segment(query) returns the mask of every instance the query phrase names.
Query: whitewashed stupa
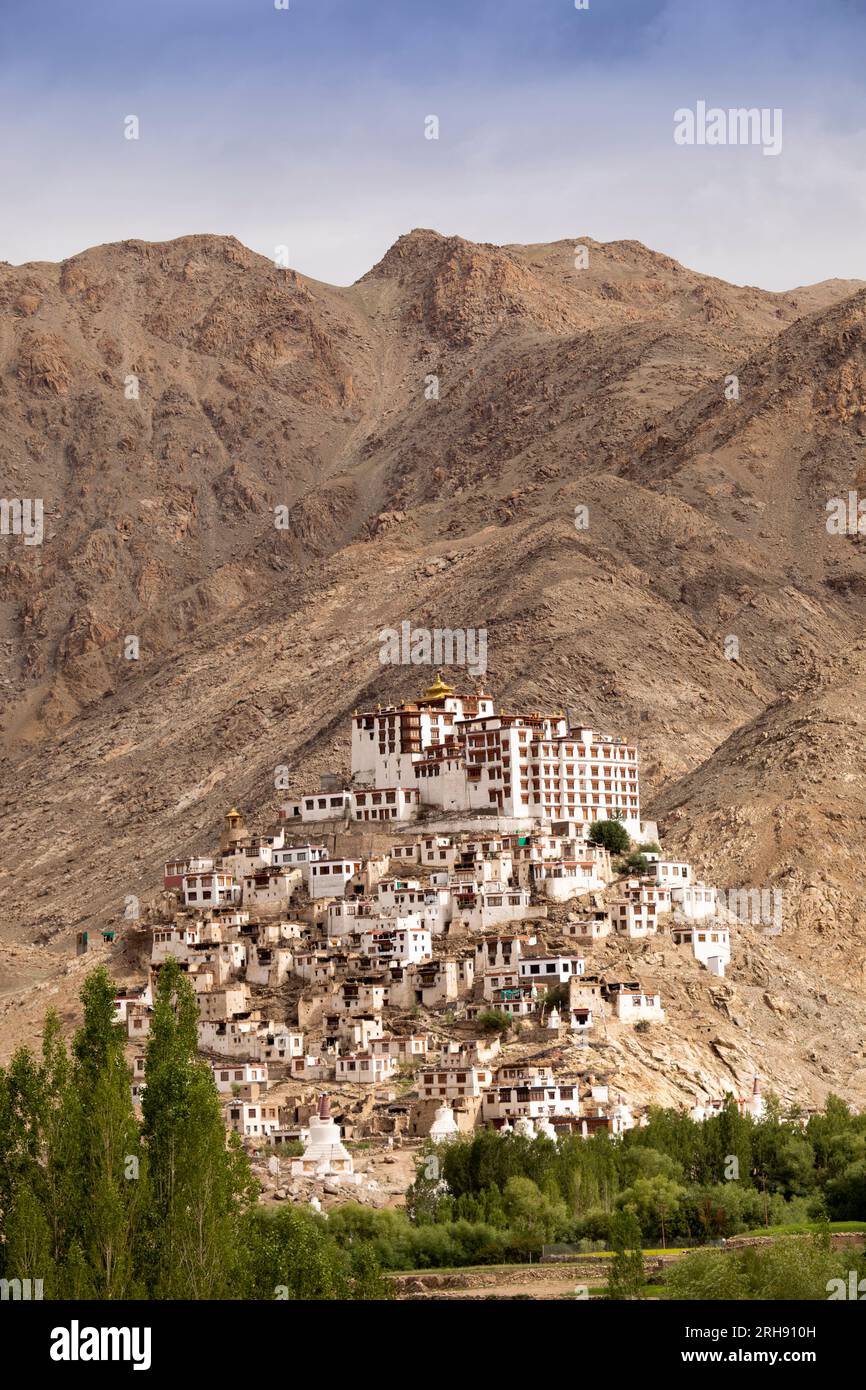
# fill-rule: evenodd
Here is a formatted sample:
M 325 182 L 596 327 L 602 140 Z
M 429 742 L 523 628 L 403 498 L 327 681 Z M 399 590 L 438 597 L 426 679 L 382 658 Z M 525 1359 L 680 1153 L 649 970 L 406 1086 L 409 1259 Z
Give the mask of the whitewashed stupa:
M 555 1142 L 556 1142 L 558 1137 L 555 1129 L 547 1117 L 543 1117 L 535 1121 L 536 1134 L 546 1137 Z
M 553 1031 L 558 1031 L 561 1023 L 561 1018 L 559 1010 L 555 1006 L 550 1009 L 546 1025 L 547 1029 Z
M 429 1134 L 431 1141 L 437 1143 L 451 1139 L 458 1134 L 458 1127 L 451 1106 L 447 1102 L 436 1110 Z
M 514 1126 L 514 1131 L 517 1135 L 531 1139 L 535 1139 L 535 1128 L 531 1118 L 525 1116 L 521 1116 L 516 1119 Z
M 328 1094 L 321 1094 L 317 1114 L 311 1117 L 309 1123 L 309 1138 L 302 1157 L 292 1161 L 292 1177 L 316 1178 L 345 1183 L 357 1184 L 361 1182 L 361 1174 L 354 1174 L 352 1158 L 342 1141 L 339 1127 L 330 1115 Z

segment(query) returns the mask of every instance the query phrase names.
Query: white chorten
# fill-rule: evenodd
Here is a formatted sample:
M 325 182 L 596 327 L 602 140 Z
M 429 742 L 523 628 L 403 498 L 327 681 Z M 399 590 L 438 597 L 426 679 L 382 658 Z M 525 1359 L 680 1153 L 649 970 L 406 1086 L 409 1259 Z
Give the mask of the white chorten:
M 309 1120 L 309 1138 L 302 1157 L 292 1161 L 292 1177 L 309 1177 L 349 1183 L 359 1183 L 362 1176 L 354 1174 L 352 1158 L 342 1141 L 339 1127 L 330 1115 L 328 1094 L 321 1094 L 317 1113 Z
M 550 1010 L 547 1021 L 546 1026 L 550 1031 L 559 1031 L 561 1019 L 558 1009 L 554 1006 Z
M 753 1091 L 752 1096 L 750 1101 L 746 1102 L 745 1109 L 751 1116 L 754 1120 L 760 1120 L 765 1113 L 766 1107 L 766 1103 L 764 1098 L 761 1093 L 760 1081 L 757 1075 L 754 1078 Z
M 450 1139 L 458 1134 L 458 1127 L 451 1107 L 447 1102 L 436 1110 L 429 1134 L 430 1141 L 437 1143 Z
M 535 1138 L 535 1130 L 533 1122 L 531 1118 L 525 1116 L 521 1116 L 515 1121 L 514 1132 L 519 1135 L 531 1139 Z
M 555 1129 L 547 1117 L 542 1117 L 535 1122 L 536 1134 L 544 1136 L 555 1142 L 558 1136 Z

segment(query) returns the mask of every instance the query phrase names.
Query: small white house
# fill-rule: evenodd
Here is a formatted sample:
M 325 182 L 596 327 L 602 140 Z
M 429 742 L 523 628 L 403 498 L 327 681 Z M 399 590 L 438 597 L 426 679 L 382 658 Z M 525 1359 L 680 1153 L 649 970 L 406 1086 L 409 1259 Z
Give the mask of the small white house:
M 623 1022 L 636 1023 L 642 1019 L 663 1022 L 665 1017 L 661 1004 L 660 994 L 629 987 L 622 987 L 610 996 L 616 1018 Z
M 585 959 L 576 955 L 556 955 L 546 956 L 526 955 L 520 959 L 518 968 L 520 981 L 524 983 L 534 983 L 546 988 L 561 985 L 567 985 L 573 976 L 582 976 L 585 972 Z
M 346 886 L 350 879 L 361 871 L 361 859 L 324 859 L 312 864 L 310 870 L 309 887 L 310 897 L 314 899 L 329 897 L 341 897 L 345 894 Z
M 552 902 L 563 902 L 588 892 L 602 890 L 605 882 L 599 872 L 597 863 L 592 859 L 563 859 L 548 861 L 543 860 L 532 864 L 532 879 L 539 891 Z
M 651 858 L 648 854 L 649 863 L 649 872 L 654 876 L 657 883 L 672 888 L 679 888 L 692 884 L 692 870 L 690 864 L 683 861 L 669 861 L 661 859 L 654 855 Z
M 337 1057 L 335 1074 L 337 1083 L 354 1082 L 368 1084 L 377 1084 L 387 1081 L 396 1073 L 398 1066 L 398 1059 L 388 1054 L 376 1054 L 370 1053 L 347 1054 Z
M 730 931 L 728 927 L 718 922 L 705 919 L 701 924 L 690 924 L 681 923 L 671 927 L 672 938 L 675 944 L 687 944 L 691 946 L 694 957 L 712 974 L 723 977 L 731 956 Z
M 717 890 L 699 882 L 692 885 L 671 889 L 671 909 L 675 917 L 697 920 L 708 917 L 715 917 L 717 913 Z
M 239 1100 L 230 1102 L 226 1109 L 227 1128 L 245 1137 L 265 1138 L 279 1128 L 279 1119 L 278 1106 L 274 1103 L 259 1101 L 244 1101 Z
M 231 1094 L 235 1085 L 240 1087 L 256 1085 L 265 1090 L 268 1083 L 268 1070 L 266 1064 L 246 1061 L 233 1063 L 213 1063 L 212 1067 L 217 1090 L 224 1094 Z

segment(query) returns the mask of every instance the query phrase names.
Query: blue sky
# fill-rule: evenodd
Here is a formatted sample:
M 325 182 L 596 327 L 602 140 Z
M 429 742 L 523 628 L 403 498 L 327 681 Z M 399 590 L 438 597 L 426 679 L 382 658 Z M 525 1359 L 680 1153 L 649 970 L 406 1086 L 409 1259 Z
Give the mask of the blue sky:
M 317 278 L 348 284 L 374 263 L 400 234 L 418 225 L 493 242 L 634 238 L 711 274 L 777 289 L 833 276 L 866 278 L 866 0 L 591 0 L 585 12 L 567 0 L 293 0 L 281 11 L 270 0 L 3 0 L 0 9 L 0 259 L 60 259 L 90 245 L 130 237 L 161 239 L 192 232 L 230 233 L 266 255 L 285 243 L 293 266 Z M 710 106 L 782 108 L 784 147 L 776 159 L 751 146 L 676 146 L 672 114 L 701 100 Z M 140 139 L 124 139 L 124 117 L 139 118 Z M 428 115 L 439 116 L 439 140 L 423 138 Z

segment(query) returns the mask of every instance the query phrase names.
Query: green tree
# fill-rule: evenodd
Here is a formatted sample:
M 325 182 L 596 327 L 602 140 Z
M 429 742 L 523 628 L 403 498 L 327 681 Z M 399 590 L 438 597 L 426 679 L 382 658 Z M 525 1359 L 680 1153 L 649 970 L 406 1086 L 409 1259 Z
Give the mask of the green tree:
M 638 1219 L 644 1237 L 653 1238 L 658 1232 L 663 1247 L 666 1247 L 668 1231 L 673 1220 L 679 1214 L 686 1189 L 660 1172 L 651 1177 L 640 1177 L 617 1198 L 617 1204 L 633 1209 Z
M 479 1012 L 476 1021 L 478 1028 L 486 1036 L 498 1033 L 504 1035 L 508 1033 L 513 1023 L 512 1015 L 497 1009 L 489 1009 Z
M 639 875 L 646 875 L 649 871 L 649 862 L 645 855 L 639 851 L 633 851 L 627 855 L 623 861 L 623 869 L 629 873 Z
M 331 1235 L 323 1219 L 302 1208 L 285 1206 L 277 1211 L 252 1210 L 242 1220 L 242 1258 L 237 1272 L 243 1296 L 247 1298 L 289 1300 L 380 1299 L 392 1297 L 392 1285 L 382 1275 L 369 1241 L 355 1242 L 351 1238 L 343 1249 Z
M 6 1235 L 9 1278 L 42 1280 L 42 1298 L 51 1299 L 55 1288 L 55 1268 L 52 1253 L 52 1233 L 43 1205 L 37 1198 L 27 1180 L 18 1183 L 6 1228 Z
M 611 819 L 596 821 L 591 824 L 588 837 L 591 844 L 602 846 L 608 849 L 611 854 L 624 854 L 630 848 L 630 838 L 625 828 L 620 821 Z
M 610 1263 L 607 1287 L 607 1298 L 613 1300 L 622 1300 L 642 1297 L 645 1281 L 640 1226 L 633 1209 L 626 1207 L 616 1212 L 610 1219 L 609 1236 L 611 1248 L 615 1252 Z
M 536 1246 L 554 1239 L 564 1222 L 566 1215 L 565 1207 L 561 1200 L 544 1192 L 528 1177 L 514 1176 L 507 1181 L 503 1194 L 503 1201 L 507 1220 L 512 1230 L 529 1245 Z
M 96 1299 L 136 1298 L 142 1291 L 134 1273 L 137 1240 L 146 1201 L 138 1125 L 133 1111 L 129 1072 L 124 1053 L 124 1032 L 116 1021 L 115 986 L 104 966 L 87 975 L 81 993 L 85 1020 L 74 1038 L 71 1078 L 63 1100 L 63 1117 L 50 1160 L 63 1188 L 63 1241 L 77 1241 Z
M 152 1201 L 147 1243 L 150 1283 L 156 1297 L 210 1299 L 236 1295 L 240 1264 L 239 1235 L 241 1219 L 255 1198 L 256 1187 L 237 1135 L 227 1141 L 222 1111 L 211 1068 L 196 1055 L 198 1010 L 193 988 L 173 958 L 161 967 L 145 1061 L 145 1088 L 142 1104 L 144 1141 L 148 1159 Z

